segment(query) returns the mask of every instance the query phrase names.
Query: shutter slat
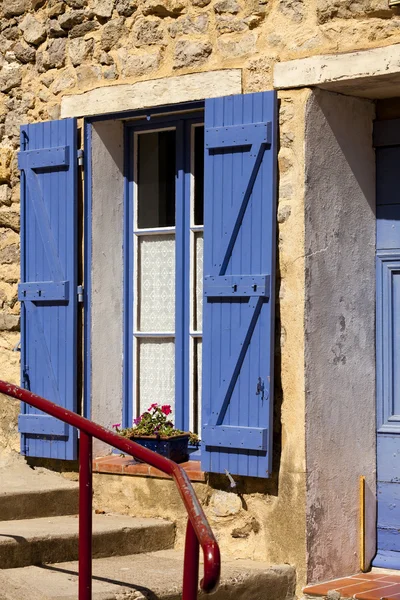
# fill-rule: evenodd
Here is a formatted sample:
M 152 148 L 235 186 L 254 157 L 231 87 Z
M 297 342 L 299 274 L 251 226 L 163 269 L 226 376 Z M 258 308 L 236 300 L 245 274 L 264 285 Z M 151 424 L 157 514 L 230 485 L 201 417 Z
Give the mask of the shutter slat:
M 203 430 L 202 467 L 205 471 L 269 477 L 271 470 L 273 371 L 276 190 L 276 96 L 274 92 L 267 92 L 207 100 L 205 115 L 205 203 L 203 369 Z
M 22 305 L 21 354 L 22 385 L 34 392 L 73 411 L 77 411 L 77 223 L 77 161 L 73 160 L 77 147 L 77 128 L 75 119 L 25 125 L 21 129 L 21 151 L 19 155 L 19 165 L 22 170 L 21 183 L 21 281 L 18 294 Z M 28 405 L 22 405 L 22 413 L 19 420 L 22 453 L 31 456 L 74 460 L 77 456 L 77 432 L 71 427 L 62 424 Z

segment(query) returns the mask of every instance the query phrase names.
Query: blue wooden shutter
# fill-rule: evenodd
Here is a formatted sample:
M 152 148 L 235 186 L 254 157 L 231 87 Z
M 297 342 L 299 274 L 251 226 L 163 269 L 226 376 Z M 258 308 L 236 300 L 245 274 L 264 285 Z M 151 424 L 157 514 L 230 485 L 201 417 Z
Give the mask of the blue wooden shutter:
M 277 100 L 274 91 L 207 100 L 205 106 L 205 156 L 204 279 L 203 366 L 202 467 L 204 471 L 262 477 L 270 477 L 271 469 L 274 339 L 274 303 L 277 141 Z
M 21 126 L 21 151 L 19 155 L 19 166 L 21 170 L 21 282 L 18 293 L 22 311 L 21 334 L 21 358 L 22 386 L 52 401 L 73 411 L 77 409 L 77 158 L 77 128 L 75 119 L 71 119 Z M 76 459 L 77 442 L 76 431 L 69 426 L 23 403 L 19 421 L 22 454 L 30 456 L 64 459 Z

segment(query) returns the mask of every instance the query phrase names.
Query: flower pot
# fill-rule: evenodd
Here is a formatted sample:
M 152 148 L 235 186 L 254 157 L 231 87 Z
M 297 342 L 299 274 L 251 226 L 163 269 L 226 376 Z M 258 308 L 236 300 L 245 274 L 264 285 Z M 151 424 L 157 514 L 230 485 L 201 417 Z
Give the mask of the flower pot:
M 187 461 L 189 457 L 188 448 L 189 434 L 182 434 L 174 436 L 161 438 L 156 436 L 147 436 L 139 437 L 133 436 L 128 438 L 142 446 L 178 463 Z

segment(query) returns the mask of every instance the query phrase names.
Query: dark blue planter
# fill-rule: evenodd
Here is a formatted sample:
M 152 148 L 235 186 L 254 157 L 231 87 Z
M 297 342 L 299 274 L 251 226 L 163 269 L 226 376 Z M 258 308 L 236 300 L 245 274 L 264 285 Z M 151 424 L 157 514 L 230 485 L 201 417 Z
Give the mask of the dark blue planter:
M 161 455 L 172 460 L 177 463 L 184 462 L 189 459 L 188 447 L 189 435 L 185 434 L 169 438 L 162 439 L 154 437 L 135 437 L 129 438 L 133 441 L 152 451 L 156 452 Z

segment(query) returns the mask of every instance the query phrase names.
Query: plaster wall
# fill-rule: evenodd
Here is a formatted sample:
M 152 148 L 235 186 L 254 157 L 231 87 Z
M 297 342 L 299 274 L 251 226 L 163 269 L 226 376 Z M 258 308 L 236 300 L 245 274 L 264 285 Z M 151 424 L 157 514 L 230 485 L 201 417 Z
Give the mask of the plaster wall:
M 357 572 L 359 568 L 359 475 L 365 475 L 367 484 L 367 563 L 375 554 L 375 493 L 376 471 L 375 398 L 375 157 L 372 145 L 372 126 L 375 110 L 373 102 L 322 91 L 315 91 L 308 100 L 306 124 L 305 265 L 305 346 L 307 505 L 307 545 L 308 581 L 315 581 Z
M 91 386 L 91 418 L 96 422 L 108 427 L 113 423 L 120 423 L 122 419 L 122 369 L 123 347 L 123 193 L 124 186 L 123 171 L 123 127 L 120 121 L 107 121 L 94 124 L 92 130 L 92 236 L 91 243 L 92 259 L 91 268 L 92 288 L 91 311 L 91 368 L 90 372 Z M 94 456 L 109 452 L 109 448 L 98 441 L 94 441 Z

